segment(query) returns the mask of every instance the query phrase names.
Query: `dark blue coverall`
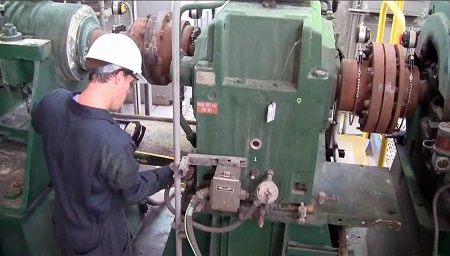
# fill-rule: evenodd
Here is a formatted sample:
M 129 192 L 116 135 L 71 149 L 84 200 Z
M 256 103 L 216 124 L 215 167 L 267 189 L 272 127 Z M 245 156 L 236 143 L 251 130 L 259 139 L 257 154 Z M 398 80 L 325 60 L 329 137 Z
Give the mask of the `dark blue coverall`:
M 42 136 L 46 159 L 55 193 L 55 205 L 53 219 L 55 238 L 63 253 L 69 255 L 131 255 L 131 239 L 123 208 L 128 203 L 141 203 L 147 197 L 173 184 L 173 173 L 168 166 L 149 171 L 138 172 L 139 166 L 133 157 L 135 146 L 130 135 L 121 128 L 108 111 L 82 105 L 73 98 L 76 94 L 65 89 L 59 89 L 46 96 L 33 107 L 32 114 L 32 124 L 36 132 Z

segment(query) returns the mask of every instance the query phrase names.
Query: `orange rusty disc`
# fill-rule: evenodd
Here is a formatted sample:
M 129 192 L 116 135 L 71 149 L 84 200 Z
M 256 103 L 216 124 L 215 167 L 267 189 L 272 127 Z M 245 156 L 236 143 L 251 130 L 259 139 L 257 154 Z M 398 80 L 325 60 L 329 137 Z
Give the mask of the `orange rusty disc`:
M 367 109 L 367 107 L 365 104 L 366 101 L 370 103 L 369 98 L 370 100 L 370 91 L 369 84 L 372 79 L 372 75 L 370 74 L 369 76 L 369 71 L 368 64 L 370 64 L 366 61 L 361 62 L 361 68 L 360 87 L 359 94 L 356 112 L 359 116 L 362 115 L 362 111 Z
M 338 88 L 339 94 L 338 105 L 338 109 L 342 111 L 349 111 L 353 112 L 355 106 L 355 102 L 357 89 L 358 77 L 357 73 L 358 71 L 358 67 L 357 60 L 344 59 L 341 63 L 341 77 L 340 82 Z M 368 87 L 368 75 L 367 71 L 368 67 L 368 63 L 364 61 L 361 65 L 361 72 L 359 94 L 356 105 L 356 114 L 359 116 L 364 108 L 364 101 L 370 97 L 370 91 Z
M 145 18 L 139 18 L 132 24 L 128 34 L 137 44 L 141 51 L 143 59 L 143 75 L 151 84 L 166 85 L 171 82 L 170 75 L 170 67 L 172 60 L 172 12 L 161 11 L 150 14 Z M 194 28 L 186 21 L 181 21 L 181 28 L 183 28 L 182 38 L 180 40 L 180 47 L 185 51 L 190 51 L 190 32 Z
M 386 133 L 389 134 L 393 133 L 395 131 L 398 124 L 398 120 L 403 114 L 402 110 L 404 105 L 404 99 L 407 94 L 408 86 L 405 79 L 406 75 L 406 71 L 404 53 L 404 48 L 400 45 L 394 45 L 396 53 L 397 61 L 396 59 L 397 67 L 397 92 L 394 106 L 395 108 Z
M 382 44 L 384 49 L 385 59 L 385 67 L 384 88 L 384 92 L 382 98 L 382 103 L 378 121 L 374 132 L 379 133 L 385 133 L 386 130 L 392 117 L 393 108 L 396 90 L 396 79 L 397 75 L 396 58 L 396 52 L 393 46 L 388 44 Z
M 415 108 L 419 101 L 420 91 L 421 90 L 420 86 L 420 74 L 419 70 L 417 66 L 414 66 L 412 71 L 413 77 L 413 84 L 411 90 L 411 96 L 410 101 L 408 105 L 408 110 L 406 116 L 409 118 L 413 116 Z M 408 82 L 409 84 L 409 79 Z
M 338 109 L 342 111 L 353 111 L 355 101 L 357 85 L 357 75 L 358 65 L 356 60 L 348 59 L 343 59 L 341 63 L 341 77 L 339 89 L 340 93 L 338 104 Z
M 373 132 L 375 129 L 380 115 L 383 96 L 384 90 L 385 66 L 385 56 L 383 47 L 381 43 L 371 43 L 372 53 L 369 57 L 369 67 L 372 67 L 373 72 L 373 76 L 371 88 L 371 93 L 369 109 L 366 115 L 363 111 L 363 118 L 359 120 L 361 126 L 361 130 L 367 132 Z
M 190 25 L 191 24 L 187 21 L 183 21 L 181 26 L 182 30 L 180 40 L 180 44 L 181 48 L 186 55 L 190 56 L 191 50 L 191 37 L 194 30 L 194 27 Z

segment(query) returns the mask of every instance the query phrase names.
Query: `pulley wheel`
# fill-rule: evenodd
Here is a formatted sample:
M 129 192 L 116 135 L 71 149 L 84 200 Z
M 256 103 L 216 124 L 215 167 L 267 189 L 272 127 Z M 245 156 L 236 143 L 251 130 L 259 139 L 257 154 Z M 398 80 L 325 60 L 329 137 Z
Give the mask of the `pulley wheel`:
M 408 87 L 406 79 L 405 81 L 406 75 L 406 71 L 404 53 L 404 48 L 400 45 L 394 45 L 395 50 L 396 54 L 397 76 L 396 80 L 397 86 L 397 93 L 396 95 L 393 113 L 388 128 L 386 132 L 387 134 L 391 134 L 395 131 L 398 124 L 398 119 L 403 115 L 402 111 L 405 103 L 405 95 L 407 95 Z
M 339 98 L 338 109 L 342 111 L 353 111 L 355 101 L 357 86 L 357 77 L 358 65 L 356 60 L 350 59 L 343 59 L 341 63 L 341 77 L 339 89 L 340 93 Z
M 408 106 L 408 110 L 406 114 L 407 117 L 410 118 L 413 116 L 415 108 L 419 101 L 421 88 L 420 87 L 420 72 L 417 66 L 414 66 L 412 71 L 413 79 L 413 85 L 411 89 L 411 96 L 410 101 Z M 409 79 L 408 82 L 409 84 Z
M 377 125 L 380 114 L 384 91 L 385 65 L 385 55 L 384 50 L 382 44 L 378 43 L 372 43 L 368 46 L 372 48 L 372 53 L 369 57 L 369 67 L 372 67 L 373 73 L 373 77 L 371 85 L 368 86 L 371 88 L 371 94 L 369 107 L 368 111 L 363 111 L 363 118 L 359 120 L 360 124 L 361 130 L 371 132 L 375 130 Z
M 387 44 L 382 44 L 384 49 L 385 59 L 385 63 L 384 92 L 382 98 L 382 103 L 378 121 L 376 128 L 374 132 L 379 133 L 385 133 L 386 130 L 392 117 L 392 114 L 396 90 L 397 65 L 395 48 L 391 45 Z
M 341 67 L 342 73 L 339 88 L 338 87 L 339 93 L 338 109 L 342 111 L 353 111 L 356 102 L 356 114 L 360 115 L 363 109 L 364 103 L 370 96 L 370 91 L 368 87 L 368 81 L 369 77 L 368 70 L 368 63 L 364 61 L 361 65 L 361 70 L 360 85 L 358 99 L 356 99 L 357 86 L 358 82 L 358 65 L 357 60 L 344 59 L 341 63 Z
M 170 75 L 170 65 L 172 61 L 172 12 L 161 11 L 147 15 L 147 18 L 140 18 L 132 25 L 129 33 L 140 49 L 143 57 L 143 75 L 151 84 L 166 85 L 171 82 Z M 181 21 L 180 27 L 183 28 L 182 34 L 180 40 L 180 47 L 187 53 L 190 49 L 190 35 L 193 29 L 187 21 Z
M 194 27 L 190 25 L 191 24 L 187 21 L 183 21 L 181 26 L 182 30 L 181 36 L 180 39 L 180 44 L 181 48 L 184 52 L 184 54 L 189 55 L 190 55 L 191 49 L 191 37 L 194 30 Z

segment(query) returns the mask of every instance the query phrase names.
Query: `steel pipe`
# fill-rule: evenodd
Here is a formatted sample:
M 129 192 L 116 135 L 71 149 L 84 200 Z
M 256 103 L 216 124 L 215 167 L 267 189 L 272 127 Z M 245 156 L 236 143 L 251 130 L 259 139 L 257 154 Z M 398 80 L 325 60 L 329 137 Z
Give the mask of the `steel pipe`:
M 105 30 L 106 26 L 106 23 L 105 18 L 106 20 L 105 11 L 105 1 L 98 1 L 100 8 L 100 13 L 101 29 L 104 30 Z
M 181 7 L 180 16 L 186 11 L 196 9 L 194 10 L 200 9 L 198 10 L 209 9 L 213 9 L 218 8 L 225 4 L 228 1 L 215 1 L 213 2 L 200 2 L 185 4 Z
M 140 94 L 139 89 L 140 83 L 139 83 L 133 87 L 133 94 L 134 98 L 133 102 L 134 110 L 134 114 L 139 115 L 140 113 L 140 100 L 139 98 Z
M 160 117 L 150 116 L 137 115 L 131 114 L 115 113 L 111 113 L 113 116 L 114 117 L 126 119 L 135 119 L 142 120 L 155 121 L 168 122 L 172 123 L 173 122 L 173 118 Z M 191 125 L 196 125 L 196 121 L 191 121 L 186 120 L 187 123 Z
M 125 2 L 126 5 L 128 9 L 129 18 L 130 20 L 130 24 L 133 24 L 135 20 L 134 11 L 134 10 L 128 2 Z
M 173 75 L 173 121 L 174 156 L 174 164 L 177 169 L 180 163 L 181 157 L 180 143 L 181 145 L 180 134 L 180 117 L 181 113 L 180 92 L 180 37 L 181 7 L 181 1 L 173 1 L 172 8 L 173 17 L 172 28 L 172 53 Z M 179 171 L 175 171 L 174 175 L 175 195 L 175 223 L 176 228 L 175 232 L 176 246 L 176 256 L 182 256 L 182 239 L 180 234 L 182 217 L 181 212 L 181 174 Z

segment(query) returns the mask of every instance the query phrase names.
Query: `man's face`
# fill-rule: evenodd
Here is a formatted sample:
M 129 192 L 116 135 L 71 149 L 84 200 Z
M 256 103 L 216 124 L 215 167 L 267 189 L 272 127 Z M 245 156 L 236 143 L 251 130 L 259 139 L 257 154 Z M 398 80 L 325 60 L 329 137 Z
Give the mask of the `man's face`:
M 137 79 L 134 75 L 126 74 L 126 73 L 122 71 L 117 74 L 116 83 L 116 96 L 114 101 L 112 105 L 113 111 L 117 111 L 120 109 L 124 102 L 127 96 L 130 92 L 133 87 L 136 86 L 137 80 Z

